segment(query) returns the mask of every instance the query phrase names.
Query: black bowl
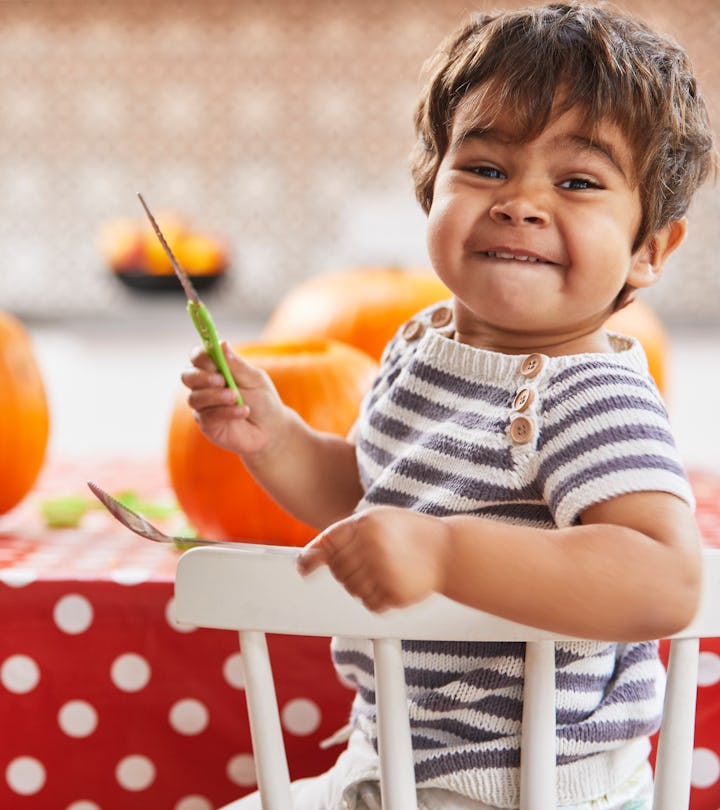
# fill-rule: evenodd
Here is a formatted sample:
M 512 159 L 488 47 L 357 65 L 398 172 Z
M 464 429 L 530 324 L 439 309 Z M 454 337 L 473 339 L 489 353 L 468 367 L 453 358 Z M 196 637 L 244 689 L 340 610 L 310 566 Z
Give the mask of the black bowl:
M 141 270 L 132 269 L 128 270 L 117 271 L 112 274 L 129 288 L 140 291 L 153 292 L 175 292 L 184 295 L 183 288 L 175 274 L 152 274 Z M 187 274 L 195 289 L 199 292 L 208 290 L 215 286 L 224 277 L 226 270 L 209 274 Z

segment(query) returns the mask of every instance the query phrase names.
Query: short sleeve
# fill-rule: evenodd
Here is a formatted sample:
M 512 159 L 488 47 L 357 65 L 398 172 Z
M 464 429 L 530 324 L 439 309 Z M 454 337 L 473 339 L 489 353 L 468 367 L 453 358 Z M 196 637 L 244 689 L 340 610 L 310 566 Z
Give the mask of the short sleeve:
M 675 495 L 694 507 L 693 494 L 677 450 L 664 403 L 652 380 L 646 375 L 632 368 L 608 362 L 600 363 L 588 360 L 569 367 L 557 374 L 548 386 L 543 402 L 542 425 L 538 447 L 537 483 L 558 527 L 565 527 L 575 524 L 584 510 L 594 504 L 625 494 L 644 491 L 660 491 Z

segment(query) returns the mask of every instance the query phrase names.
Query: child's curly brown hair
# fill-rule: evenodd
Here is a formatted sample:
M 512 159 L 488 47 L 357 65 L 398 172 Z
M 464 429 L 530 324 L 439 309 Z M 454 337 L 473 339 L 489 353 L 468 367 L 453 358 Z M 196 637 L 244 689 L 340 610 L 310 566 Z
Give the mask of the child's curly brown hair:
M 418 201 L 426 212 L 431 208 L 437 169 L 447 150 L 455 112 L 470 90 L 485 87 L 478 115 L 488 126 L 502 109 L 515 111 L 519 141 L 526 140 L 541 132 L 551 119 L 576 106 L 585 111 L 589 132 L 602 120 L 611 120 L 619 126 L 627 138 L 635 158 L 635 178 L 641 196 L 642 220 L 635 241 L 636 247 L 668 223 L 684 216 L 694 193 L 717 164 L 708 113 L 685 50 L 671 40 L 656 33 L 640 21 L 606 5 L 575 3 L 557 3 L 508 13 L 477 14 L 443 42 L 424 67 L 425 83 L 415 114 L 417 141 L 411 156 L 411 167 Z

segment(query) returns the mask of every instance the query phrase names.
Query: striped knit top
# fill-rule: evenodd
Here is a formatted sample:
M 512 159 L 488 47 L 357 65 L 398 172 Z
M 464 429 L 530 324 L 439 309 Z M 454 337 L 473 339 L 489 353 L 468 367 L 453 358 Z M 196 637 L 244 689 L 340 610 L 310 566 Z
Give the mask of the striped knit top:
M 663 402 L 650 376 L 642 349 L 633 339 L 611 334 L 612 352 L 555 357 L 502 355 L 455 342 L 447 304 L 421 312 L 387 347 L 376 382 L 364 402 L 356 430 L 357 457 L 365 495 L 358 509 L 384 503 L 440 516 L 467 513 L 534 527 L 572 526 L 586 507 L 626 492 L 656 490 L 673 493 L 693 505 L 692 493 L 676 452 Z M 415 642 L 403 642 L 417 783 L 423 787 L 441 787 L 498 807 L 518 807 L 519 745 L 525 645 L 515 643 Z M 630 776 L 648 755 L 648 737 L 659 725 L 664 678 L 655 643 L 615 644 L 579 641 L 556 644 L 558 804 L 574 803 L 605 794 Z M 357 690 L 352 713 L 352 723 L 376 744 L 374 685 L 371 646 L 353 639 L 333 639 L 333 658 L 339 675 Z

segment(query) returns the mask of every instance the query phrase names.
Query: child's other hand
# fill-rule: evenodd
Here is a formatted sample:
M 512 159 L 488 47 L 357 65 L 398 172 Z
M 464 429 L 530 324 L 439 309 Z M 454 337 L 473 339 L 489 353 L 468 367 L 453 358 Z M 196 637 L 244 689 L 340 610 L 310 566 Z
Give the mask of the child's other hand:
M 284 408 L 273 384 L 265 372 L 249 364 L 237 354 L 223 341 L 222 348 L 233 376 L 242 394 L 245 404 L 241 406 L 237 404 L 235 392 L 226 386 L 224 379 L 207 353 L 202 349 L 197 349 L 191 357 L 192 367 L 181 375 L 182 382 L 189 388 L 188 403 L 193 410 L 196 421 L 203 432 L 211 441 L 221 447 L 243 455 L 251 455 L 266 449 L 271 439 L 277 438 L 276 428 L 280 424 Z
M 436 591 L 441 591 L 443 585 L 447 527 L 439 518 L 394 507 L 378 507 L 364 511 L 332 525 L 315 538 L 302 552 L 298 561 L 298 569 L 303 576 L 323 565 L 328 565 L 334 577 L 354 596 L 358 597 L 368 609 L 379 612 L 394 607 L 402 607 L 421 600 Z

